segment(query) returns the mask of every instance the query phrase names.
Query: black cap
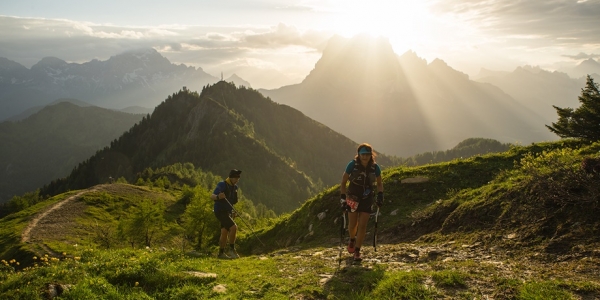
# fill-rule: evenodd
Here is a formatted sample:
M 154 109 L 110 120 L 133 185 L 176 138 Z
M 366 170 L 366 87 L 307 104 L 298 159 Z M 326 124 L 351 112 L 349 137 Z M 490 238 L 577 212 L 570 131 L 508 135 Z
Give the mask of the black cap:
M 229 172 L 229 178 L 239 178 L 241 173 L 243 172 L 241 170 L 233 169 Z

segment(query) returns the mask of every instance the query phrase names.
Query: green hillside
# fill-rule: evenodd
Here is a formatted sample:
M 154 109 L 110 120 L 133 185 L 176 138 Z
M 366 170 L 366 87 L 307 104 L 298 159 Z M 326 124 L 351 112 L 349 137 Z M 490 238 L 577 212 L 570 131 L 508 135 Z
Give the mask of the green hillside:
M 121 135 L 137 122 L 142 119 L 143 115 L 128 114 L 98 107 L 83 107 L 67 102 L 63 102 L 55 105 L 48 106 L 26 119 L 15 122 L 0 122 L 0 139 L 2 143 L 0 147 L 0 203 L 8 201 L 11 197 L 35 190 L 55 179 L 67 176 L 78 163 L 88 158 L 100 149 L 110 144 L 110 142 Z
M 0 295 L 5 298 L 41 299 L 51 293 L 61 294 L 63 299 L 208 299 L 464 299 L 483 298 L 506 299 L 594 299 L 600 297 L 600 282 L 597 275 L 600 240 L 599 200 L 600 190 L 600 143 L 565 140 L 556 142 L 513 147 L 506 152 L 415 167 L 398 167 L 385 170 L 383 174 L 386 200 L 378 220 L 379 233 L 377 253 L 371 244 L 373 223 L 369 225 L 363 264 L 351 265 L 348 254 L 340 248 L 339 186 L 332 187 L 314 196 L 293 212 L 274 219 L 249 214 L 250 206 L 240 207 L 244 219 L 237 219 L 240 227 L 239 250 L 243 258 L 236 260 L 217 260 L 214 246 L 190 252 L 192 243 L 185 237 L 186 216 L 197 199 L 203 199 L 212 176 L 204 177 L 193 190 L 161 175 L 143 187 L 124 184 L 101 185 L 87 191 L 72 191 L 55 197 L 34 207 L 0 219 L 3 264 L 0 270 Z M 90 237 L 99 235 L 89 230 L 78 231 L 85 225 L 101 227 L 103 218 L 128 219 L 137 214 L 124 206 L 143 208 L 143 200 L 130 202 L 137 193 L 141 199 L 159 199 L 164 204 L 162 227 L 149 249 L 139 240 L 134 241 L 133 248 L 122 241 L 107 249 Z M 71 225 L 68 233 L 44 236 L 25 244 L 18 243 L 29 220 L 51 204 L 83 192 L 72 209 L 79 209 L 78 218 L 62 218 Z
M 537 243 L 541 246 L 557 240 L 561 234 L 568 234 L 560 229 L 578 222 L 580 227 L 591 230 L 579 230 L 580 237 L 568 238 L 597 238 L 590 233 L 598 230 L 600 225 L 592 218 L 599 208 L 597 197 L 600 187 L 597 173 L 587 174 L 579 168 L 585 157 L 599 157 L 600 143 L 588 145 L 584 142 L 566 140 L 552 143 L 539 143 L 528 147 L 516 146 L 506 152 L 422 166 L 393 168 L 384 172 L 383 177 L 386 199 L 380 219 L 380 238 L 383 243 L 407 242 L 420 239 L 429 240 L 447 240 L 456 238 L 455 233 L 464 238 L 473 233 L 468 239 L 480 239 L 484 236 L 491 234 L 485 243 L 502 242 L 502 234 L 509 234 L 513 231 L 528 230 L 528 234 L 519 236 L 522 242 Z M 262 231 L 261 239 L 269 245 L 290 246 L 298 242 L 319 244 L 339 234 L 339 186 L 322 192 L 297 210 L 272 227 Z M 428 182 L 414 183 L 402 183 L 411 178 L 427 178 Z M 317 215 L 326 212 L 326 217 L 319 221 Z

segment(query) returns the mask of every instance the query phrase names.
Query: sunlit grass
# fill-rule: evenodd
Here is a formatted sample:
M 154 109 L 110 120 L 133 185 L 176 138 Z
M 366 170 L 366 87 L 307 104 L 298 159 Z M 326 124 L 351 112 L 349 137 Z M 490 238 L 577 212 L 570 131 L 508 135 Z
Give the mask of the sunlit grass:
M 522 285 L 519 290 L 519 299 L 528 300 L 546 299 L 559 300 L 566 300 L 575 299 L 572 294 L 560 287 L 560 283 L 549 281 L 544 282 L 529 282 Z
M 425 273 L 418 271 L 412 272 L 397 272 L 385 277 L 373 292 L 373 296 L 380 299 L 434 299 L 438 294 L 435 288 L 431 286 L 425 285 L 426 276 Z

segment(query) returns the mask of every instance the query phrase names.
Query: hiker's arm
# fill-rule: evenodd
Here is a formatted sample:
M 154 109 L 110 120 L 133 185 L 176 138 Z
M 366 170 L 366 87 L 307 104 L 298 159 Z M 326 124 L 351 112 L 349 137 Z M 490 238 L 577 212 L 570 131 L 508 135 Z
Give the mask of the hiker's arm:
M 377 191 L 379 192 L 383 192 L 383 185 L 381 176 L 377 176 L 379 177 L 376 177 L 377 187 Z
M 221 200 L 226 198 L 224 193 L 222 192 L 218 193 L 220 194 L 213 194 L 210 196 L 212 200 L 217 201 L 217 200 Z
M 346 194 L 346 186 L 349 178 L 349 174 L 345 172 L 344 171 L 343 175 L 340 188 L 340 193 L 342 194 Z
M 210 197 L 213 201 L 218 201 L 216 200 L 224 199 L 225 197 L 225 195 L 221 188 L 220 183 L 219 183 L 213 192 Z

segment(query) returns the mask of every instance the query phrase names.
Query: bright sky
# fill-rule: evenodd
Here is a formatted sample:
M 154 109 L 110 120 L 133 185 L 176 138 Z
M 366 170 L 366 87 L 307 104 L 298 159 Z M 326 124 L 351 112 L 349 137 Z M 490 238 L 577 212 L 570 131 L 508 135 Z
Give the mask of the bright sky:
M 103 60 L 130 49 L 152 47 L 174 63 L 198 67 L 217 77 L 223 72 L 225 77 L 234 73 L 251 83 L 253 88 L 272 88 L 300 82 L 310 71 L 319 58 L 326 42 L 334 33 L 348 37 L 361 33 L 387 37 L 398 55 L 411 49 L 429 62 L 436 58 L 446 61 L 451 67 L 474 76 L 483 68 L 494 70 L 511 71 L 521 65 L 536 65 L 549 70 L 569 68 L 584 59 L 600 57 L 600 0 L 557 0 L 535 1 L 499 0 L 369 0 L 259 0 L 255 1 L 233 0 L 144 0 L 94 0 L 78 1 L 22 0 L 16 1 L 0 0 L 0 56 L 20 63 L 29 68 L 45 56 L 54 56 L 69 62 L 83 63 L 95 59 Z

